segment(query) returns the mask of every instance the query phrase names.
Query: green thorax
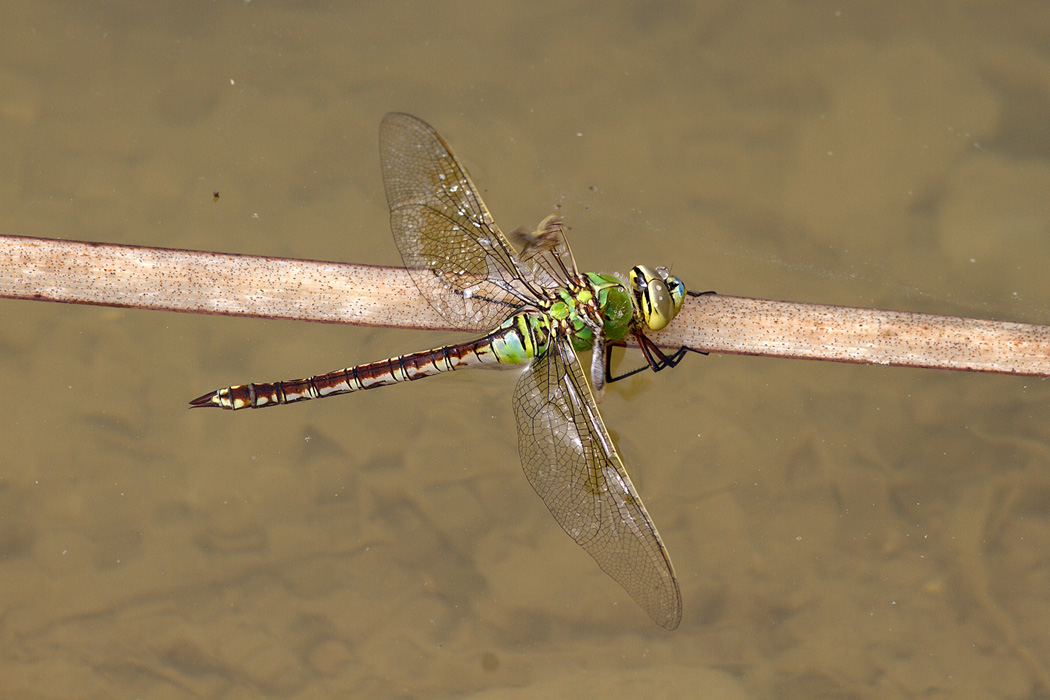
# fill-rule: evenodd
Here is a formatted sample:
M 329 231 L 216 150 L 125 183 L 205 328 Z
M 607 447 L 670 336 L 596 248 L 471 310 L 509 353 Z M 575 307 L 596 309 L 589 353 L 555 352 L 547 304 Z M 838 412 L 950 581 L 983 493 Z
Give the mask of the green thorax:
M 590 349 L 593 344 L 593 333 L 581 317 L 583 307 L 593 299 L 596 303 L 603 321 L 605 339 L 614 342 L 623 338 L 629 331 L 634 312 L 631 296 L 623 284 L 614 276 L 588 272 L 583 275 L 585 284 L 577 288 L 562 288 L 556 291 L 556 298 L 547 311 L 553 319 L 560 321 L 567 319 L 570 323 L 572 344 L 575 350 L 580 351 Z

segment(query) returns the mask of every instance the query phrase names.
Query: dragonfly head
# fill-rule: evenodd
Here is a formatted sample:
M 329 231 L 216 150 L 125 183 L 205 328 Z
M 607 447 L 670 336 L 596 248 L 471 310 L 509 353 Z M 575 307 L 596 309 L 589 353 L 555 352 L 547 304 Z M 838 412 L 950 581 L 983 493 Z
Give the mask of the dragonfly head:
M 647 266 L 635 266 L 630 272 L 630 284 L 634 297 L 636 309 L 645 325 L 649 330 L 659 330 L 667 326 L 682 308 L 686 291 L 683 283 L 676 277 L 670 275 L 666 267 L 651 268 Z

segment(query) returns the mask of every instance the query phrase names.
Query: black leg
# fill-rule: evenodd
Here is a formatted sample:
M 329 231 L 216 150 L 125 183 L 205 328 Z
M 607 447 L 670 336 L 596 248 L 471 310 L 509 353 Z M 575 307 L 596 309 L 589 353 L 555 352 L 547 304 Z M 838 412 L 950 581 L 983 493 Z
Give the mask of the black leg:
M 606 347 L 606 383 L 618 381 L 639 373 L 648 369 L 658 372 L 667 367 L 675 367 L 685 356 L 689 352 L 705 355 L 709 353 L 684 346 L 680 347 L 673 353 L 669 355 L 664 353 L 653 341 L 643 334 L 639 333 L 636 338 L 647 364 L 617 376 L 612 376 L 611 344 Z

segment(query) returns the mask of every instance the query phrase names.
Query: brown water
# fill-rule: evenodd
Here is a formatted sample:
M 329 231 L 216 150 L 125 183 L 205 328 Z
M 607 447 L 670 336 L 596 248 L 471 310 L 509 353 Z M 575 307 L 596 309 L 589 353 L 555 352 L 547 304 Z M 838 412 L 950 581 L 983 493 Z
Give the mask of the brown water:
M 519 471 L 510 403 L 513 376 L 475 372 L 327 402 L 239 414 L 186 410 L 185 401 L 220 385 L 311 374 L 433 344 L 425 334 L 0 301 L 0 627 L 0 696 L 26 698 L 488 697 L 1031 698 L 1050 695 L 1050 388 L 1038 380 L 731 357 L 691 358 L 676 371 L 614 386 L 602 408 L 675 561 L 683 590 L 685 621 L 673 634 L 656 627 L 558 528 Z M 594 270 L 667 263 L 693 287 L 740 295 L 926 311 L 1045 323 L 1050 321 L 1050 8 L 1043 2 L 762 2 L 530 4 L 514 11 L 487 3 L 123 3 L 6 2 L 0 30 L 0 230 L 7 233 L 382 264 L 399 262 L 388 229 L 375 140 L 383 112 L 405 110 L 433 122 L 468 164 L 502 226 L 532 225 L 560 205 L 579 261 Z

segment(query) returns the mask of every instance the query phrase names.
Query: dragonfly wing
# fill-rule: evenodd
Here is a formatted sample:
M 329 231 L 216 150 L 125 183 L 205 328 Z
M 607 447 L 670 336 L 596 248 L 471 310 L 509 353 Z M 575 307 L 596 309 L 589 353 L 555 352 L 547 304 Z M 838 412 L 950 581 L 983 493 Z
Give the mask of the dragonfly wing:
M 562 338 L 548 352 L 525 371 L 515 390 L 514 404 L 522 463 L 527 478 L 564 530 L 595 559 L 599 566 L 625 589 L 658 625 L 674 630 L 681 621 L 681 598 L 673 566 L 658 532 L 628 476 L 621 459 L 603 423 L 569 340 Z
M 493 220 L 466 170 L 456 159 L 447 143 L 426 123 L 408 114 L 392 113 L 384 117 L 380 132 L 381 165 L 390 212 L 393 235 L 406 267 L 421 293 L 447 322 L 475 330 L 489 330 L 507 318 L 520 306 L 535 298 L 526 276 L 531 274 L 519 267 L 516 253 Z
M 532 273 L 535 281 L 539 286 L 550 289 L 562 287 L 569 282 L 568 278 L 577 275 L 576 267 L 566 239 L 563 221 L 559 214 L 552 214 L 544 219 L 535 231 L 529 232 L 519 228 L 511 233 L 510 240 L 521 248 L 520 261 L 526 264 Z

